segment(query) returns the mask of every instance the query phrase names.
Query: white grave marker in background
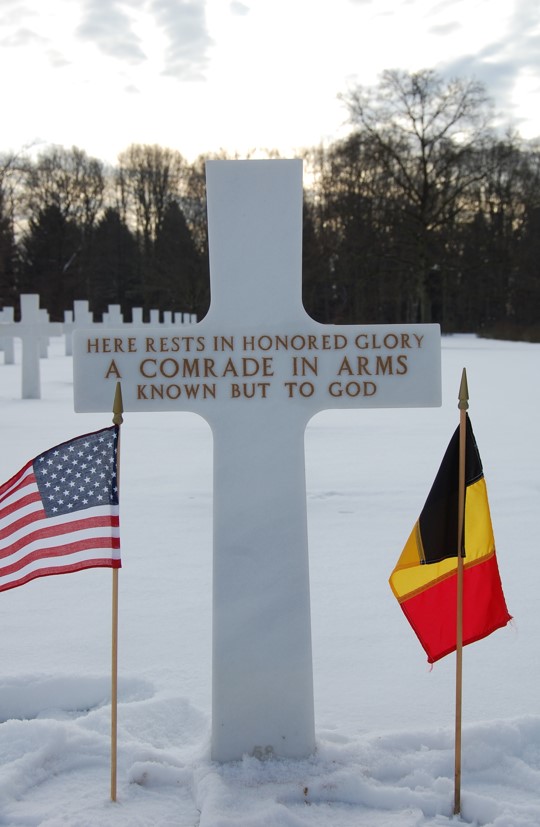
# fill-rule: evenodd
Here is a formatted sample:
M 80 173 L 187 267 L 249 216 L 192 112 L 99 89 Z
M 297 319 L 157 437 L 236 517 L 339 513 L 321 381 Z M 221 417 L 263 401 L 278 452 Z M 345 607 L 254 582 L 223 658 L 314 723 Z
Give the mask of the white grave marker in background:
M 75 300 L 73 304 L 73 310 L 68 310 L 64 311 L 64 316 L 63 329 L 65 341 L 65 356 L 72 356 L 73 350 L 73 331 L 78 327 L 87 327 L 93 324 L 93 315 L 89 310 L 89 302 L 86 300 Z
M 103 313 L 102 320 L 104 326 L 113 328 L 117 325 L 123 325 L 123 315 L 121 311 L 121 305 L 117 304 L 108 305 L 108 310 Z
M 211 424 L 214 438 L 214 526 L 212 758 L 221 761 L 241 758 L 243 754 L 307 757 L 315 748 L 304 452 L 304 429 L 311 416 L 326 408 L 435 406 L 440 404 L 440 333 L 438 325 L 323 325 L 305 314 L 301 296 L 302 161 L 269 161 L 207 162 L 208 221 L 212 303 L 206 318 L 182 332 L 149 327 L 144 331 L 77 331 L 74 344 L 75 408 L 79 411 L 109 411 L 116 381 L 121 380 L 125 411 L 181 410 L 198 412 Z
M 74 318 L 75 328 L 78 328 L 86 326 L 91 326 L 93 323 L 93 314 L 89 309 L 89 304 L 88 300 L 75 300 L 73 304 L 74 310 Z
M 40 372 L 40 343 L 43 338 L 62 335 L 62 325 L 58 323 L 53 323 L 44 318 L 39 307 L 39 294 L 20 294 L 21 321 L 1 326 L 6 334 L 22 339 L 22 399 L 41 399 Z
M 65 344 L 65 356 L 72 356 L 72 334 L 74 327 L 74 314 L 73 310 L 65 310 L 64 315 L 63 328 Z
M 48 358 L 48 349 L 50 341 L 49 334 L 47 333 L 43 333 L 40 339 L 40 358 Z M 47 331 L 47 326 L 50 322 L 50 318 L 49 313 L 46 309 L 42 308 L 39 312 L 40 314 L 42 330 Z M 63 332 L 63 326 L 59 329 Z
M 0 349 L 2 349 L 4 353 L 4 365 L 12 365 L 15 363 L 14 342 L 13 334 L 3 337 L 2 332 L 3 329 L 0 325 Z M 14 324 L 14 307 L 5 307 L 0 312 L 0 323 Z

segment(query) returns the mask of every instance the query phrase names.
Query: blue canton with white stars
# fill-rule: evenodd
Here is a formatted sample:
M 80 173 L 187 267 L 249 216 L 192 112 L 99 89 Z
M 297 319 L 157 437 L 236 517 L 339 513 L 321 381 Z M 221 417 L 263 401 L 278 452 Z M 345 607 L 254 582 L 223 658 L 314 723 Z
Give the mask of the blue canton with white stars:
M 33 463 L 34 473 L 45 512 L 48 517 L 63 515 L 101 505 L 118 504 L 117 469 L 117 451 L 118 427 L 114 426 L 75 439 L 55 447 L 36 457 Z

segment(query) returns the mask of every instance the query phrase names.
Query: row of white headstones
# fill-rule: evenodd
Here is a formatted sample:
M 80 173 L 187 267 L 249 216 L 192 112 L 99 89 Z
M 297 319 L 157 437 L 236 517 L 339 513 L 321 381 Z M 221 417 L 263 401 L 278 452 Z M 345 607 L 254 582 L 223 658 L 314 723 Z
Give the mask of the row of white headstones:
M 20 294 L 21 319 L 17 323 L 14 319 L 14 307 L 7 307 L 0 310 L 0 349 L 4 354 L 4 364 L 15 365 L 15 352 L 14 339 L 22 340 L 22 377 L 21 398 L 26 399 L 41 399 L 40 358 L 47 358 L 50 338 L 64 336 L 66 356 L 72 356 L 72 333 L 79 328 L 117 328 L 125 326 L 140 328 L 144 326 L 143 308 L 132 308 L 132 322 L 124 322 L 121 306 L 116 304 L 110 305 L 102 317 L 102 322 L 95 322 L 93 314 L 89 308 L 89 302 L 85 300 L 74 300 L 73 310 L 65 310 L 63 323 L 50 322 L 48 310 L 40 308 L 40 298 L 38 294 Z M 149 316 L 149 324 L 153 326 L 175 327 L 197 323 L 197 317 L 192 314 L 151 309 Z

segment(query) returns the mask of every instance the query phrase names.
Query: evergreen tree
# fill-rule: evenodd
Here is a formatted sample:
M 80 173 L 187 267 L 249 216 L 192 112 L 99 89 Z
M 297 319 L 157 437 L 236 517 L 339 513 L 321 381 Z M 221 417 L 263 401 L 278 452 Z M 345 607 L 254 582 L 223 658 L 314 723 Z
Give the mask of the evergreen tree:
M 84 294 L 84 284 L 81 280 L 78 259 L 82 243 L 82 232 L 76 223 L 67 219 L 57 205 L 50 205 L 39 212 L 36 218 L 31 220 L 28 231 L 24 235 L 22 241 L 22 260 L 20 284 L 21 292 L 39 293 L 41 300 L 41 306 L 47 308 L 52 320 L 62 321 L 65 310 L 71 308 L 74 300 Z
M 17 298 L 17 263 L 18 255 L 12 219 L 5 211 L 3 194 L 0 189 L 0 307 L 14 306 Z
M 143 297 L 139 291 L 137 276 L 139 265 L 139 251 L 135 237 L 122 219 L 117 209 L 108 206 L 95 228 L 89 253 L 90 274 L 88 295 L 80 297 L 88 299 L 94 312 L 101 314 L 106 311 L 109 304 L 120 304 L 124 310 L 136 306 L 142 306 Z
M 201 256 L 196 247 L 182 210 L 177 202 L 173 201 L 168 206 L 164 214 L 162 223 L 156 235 L 154 254 L 156 270 L 156 278 L 151 295 L 153 306 L 173 311 L 195 313 L 200 317 L 204 315 L 208 306 L 208 285 L 203 276 L 204 270 L 201 260 Z

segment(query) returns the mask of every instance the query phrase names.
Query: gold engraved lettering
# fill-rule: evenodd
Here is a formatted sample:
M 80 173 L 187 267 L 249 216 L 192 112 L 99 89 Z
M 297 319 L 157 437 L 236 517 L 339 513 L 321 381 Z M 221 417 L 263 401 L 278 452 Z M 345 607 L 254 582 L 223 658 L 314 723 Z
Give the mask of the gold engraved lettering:
M 373 396 L 376 392 L 377 388 L 376 384 L 370 381 L 363 382 L 351 381 L 346 383 L 337 382 L 333 382 L 329 385 L 328 390 L 329 394 L 333 397 L 343 397 L 354 398 L 360 396 L 368 397 Z
M 299 357 L 294 355 L 293 360 L 293 376 L 306 376 L 309 371 L 316 376 L 318 375 L 318 357 L 314 356 L 311 360 L 303 356 Z
M 112 360 L 105 374 L 106 379 L 112 375 L 118 379 L 122 378 L 114 359 Z
M 244 398 L 248 399 L 259 398 L 267 398 L 267 390 L 270 386 L 270 383 L 266 382 L 261 382 L 257 383 L 231 383 L 231 398 Z

